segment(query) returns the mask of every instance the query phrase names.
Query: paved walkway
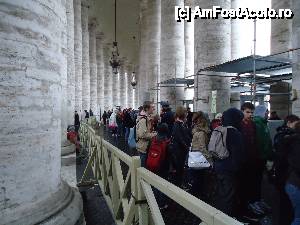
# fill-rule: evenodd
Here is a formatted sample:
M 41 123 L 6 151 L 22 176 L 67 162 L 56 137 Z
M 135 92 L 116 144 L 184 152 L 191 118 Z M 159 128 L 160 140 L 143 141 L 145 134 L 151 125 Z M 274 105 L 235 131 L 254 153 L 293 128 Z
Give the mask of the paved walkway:
M 83 192 L 84 211 L 86 219 L 87 225 L 110 225 L 114 224 L 112 216 L 107 206 L 104 198 L 102 194 L 100 189 L 97 187 L 93 189 L 86 190 Z M 170 199 L 168 199 L 169 208 L 162 212 L 166 225 L 197 225 L 201 222 L 198 218 Z M 117 147 L 126 153 L 131 156 L 135 154 L 135 152 L 130 152 L 125 142 L 124 137 L 112 137 L 109 132 L 106 132 L 106 130 L 100 130 L 102 136 L 104 134 L 104 138 Z M 276 206 L 277 198 L 276 190 L 267 182 L 265 177 L 263 184 L 263 194 L 264 198 L 269 205 Z M 272 215 L 266 217 L 257 223 L 252 223 L 249 225 L 281 225 L 275 222 L 278 218 L 279 212 L 275 207 L 273 210 Z M 80 161 L 82 162 L 77 161 L 77 179 L 79 180 L 82 174 L 87 162 L 87 160 Z M 273 217 L 273 223 L 271 222 Z

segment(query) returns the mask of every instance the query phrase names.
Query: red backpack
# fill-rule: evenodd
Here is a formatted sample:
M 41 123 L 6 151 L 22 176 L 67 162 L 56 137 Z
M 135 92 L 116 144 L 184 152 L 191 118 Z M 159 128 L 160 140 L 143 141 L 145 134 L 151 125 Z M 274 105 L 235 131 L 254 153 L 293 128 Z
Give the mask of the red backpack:
M 167 151 L 167 147 L 170 141 L 169 139 L 158 141 L 156 137 L 153 137 L 151 141 L 150 147 L 149 147 L 148 151 L 148 155 L 146 163 L 146 168 L 151 171 L 155 173 L 156 172 L 158 172 L 163 162 L 166 158 Z

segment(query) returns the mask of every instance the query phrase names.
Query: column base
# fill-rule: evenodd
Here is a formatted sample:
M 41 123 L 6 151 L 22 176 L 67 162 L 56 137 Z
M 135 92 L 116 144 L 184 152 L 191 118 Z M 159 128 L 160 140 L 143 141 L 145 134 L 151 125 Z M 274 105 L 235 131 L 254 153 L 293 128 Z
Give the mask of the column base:
M 11 225 L 33 225 L 37 224 L 42 225 L 56 225 L 60 224 L 67 225 L 85 225 L 85 221 L 83 212 L 82 199 L 79 191 L 74 188 L 72 188 L 63 181 L 62 181 L 58 191 L 54 193 L 49 197 L 42 200 L 38 202 L 33 202 L 29 204 L 19 206 L 15 209 L 6 209 L 2 217 L 0 224 Z
M 64 156 L 75 153 L 76 149 L 76 146 L 72 143 L 70 141 L 66 141 L 66 142 L 62 144 L 61 149 L 61 156 Z

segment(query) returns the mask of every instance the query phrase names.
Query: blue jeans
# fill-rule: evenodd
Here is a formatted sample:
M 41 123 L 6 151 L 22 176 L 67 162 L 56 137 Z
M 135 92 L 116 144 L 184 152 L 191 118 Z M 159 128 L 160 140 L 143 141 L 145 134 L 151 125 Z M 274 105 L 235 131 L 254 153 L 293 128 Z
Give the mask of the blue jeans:
M 294 211 L 294 219 L 291 225 L 300 225 L 300 189 L 294 185 L 287 183 L 285 187 L 285 189 L 292 203 Z
M 141 167 L 146 167 L 147 153 L 138 152 L 140 157 L 141 163 Z
M 130 131 L 130 128 L 129 127 L 125 127 L 125 140 L 129 140 L 128 139 Z

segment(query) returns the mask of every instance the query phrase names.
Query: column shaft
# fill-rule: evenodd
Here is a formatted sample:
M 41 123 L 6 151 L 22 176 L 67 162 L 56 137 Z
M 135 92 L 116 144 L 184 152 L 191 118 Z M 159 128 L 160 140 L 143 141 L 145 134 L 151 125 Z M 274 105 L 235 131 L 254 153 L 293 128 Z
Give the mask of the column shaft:
M 79 114 L 80 115 L 81 115 L 82 107 L 82 36 L 81 15 L 81 0 L 74 0 L 74 53 L 75 73 L 75 110 L 77 110 Z
M 125 71 L 127 78 L 127 105 L 128 107 L 132 107 L 133 109 L 134 105 L 133 92 L 133 88 L 131 84 L 132 76 L 132 67 L 129 65 L 127 65 L 126 69 L 125 67 Z
M 111 73 L 112 82 L 111 86 L 112 84 L 112 92 L 113 104 L 118 106 L 120 105 L 119 100 L 119 74 L 117 74 Z
M 81 224 L 80 219 L 82 208 L 82 204 L 80 200 L 80 195 L 61 181 L 60 174 L 61 162 L 60 158 L 61 146 L 61 123 L 62 79 L 67 80 L 66 27 L 67 22 L 66 13 L 66 1 L 52 0 L 41 2 L 31 0 L 25 1 L 18 1 L 2 0 L 0 4 L 1 17 L 0 44 L 0 52 L 1 70 L 5 75 L 0 82 L 0 143 L 0 200 L 0 212 L 1 224 L 64 224 L 68 225 Z
M 125 72 L 123 64 L 120 69 L 119 82 L 119 89 L 118 91 L 120 99 L 119 99 L 121 107 L 124 108 L 126 107 L 126 96 L 127 92 L 126 94 L 125 79 Z
M 101 113 L 105 112 L 104 111 L 104 87 L 105 89 L 104 82 L 104 63 L 103 52 L 103 48 L 102 37 L 100 36 L 98 36 L 96 40 L 97 56 L 97 97 L 97 101 L 100 108 Z
M 146 12 L 146 28 L 145 26 L 146 32 L 146 53 L 145 55 L 147 63 L 147 73 L 146 71 L 147 77 L 147 87 L 149 91 L 149 100 L 155 103 L 157 102 L 157 91 L 152 89 L 156 89 L 157 83 L 159 80 L 160 66 L 159 68 L 160 62 L 160 46 L 161 26 L 160 28 L 161 22 L 161 0 L 148 0 Z
M 98 110 L 97 99 L 97 70 L 96 51 L 96 24 L 94 20 L 90 25 L 89 28 L 89 49 L 90 77 L 90 102 L 91 108 L 94 113 L 94 115 L 98 115 L 99 114 Z
M 285 20 L 271 20 L 271 54 L 282 52 L 292 48 L 292 20 L 283 19 Z M 290 97 L 287 95 L 270 95 L 270 111 L 276 111 L 281 118 L 285 118 L 291 111 L 292 105 L 291 107 Z M 276 84 L 271 85 L 270 90 L 271 93 L 290 93 L 290 85 L 286 82 L 279 82 Z M 276 10 L 286 8 L 291 8 L 291 0 L 272 0 L 272 8 Z M 288 57 L 283 55 L 280 57 Z
M 230 107 L 233 107 L 239 109 L 241 108 L 241 101 L 240 92 L 231 92 L 230 101 Z
M 196 72 L 201 68 L 211 65 L 222 63 L 231 59 L 230 38 L 230 20 L 225 20 L 220 18 L 216 20 L 207 20 L 199 19 L 195 20 L 195 66 Z M 212 77 L 208 75 L 195 76 L 195 99 L 194 106 L 195 110 L 201 110 L 208 113 L 211 113 L 212 97 L 212 91 L 217 90 L 217 98 L 216 108 L 217 112 L 222 112 L 230 107 L 230 83 L 228 78 L 218 77 Z M 200 0 L 196 0 L 194 5 L 199 5 L 203 8 L 211 8 L 215 5 L 218 5 L 223 8 L 230 8 L 230 1 L 228 0 L 224 1 L 218 0 L 212 2 Z
M 185 21 L 184 28 L 184 38 L 185 46 L 185 66 L 184 77 L 191 80 L 194 77 L 187 78 L 188 77 L 194 74 L 194 22 L 193 19 L 190 23 Z M 188 100 L 192 100 L 194 95 L 194 90 L 191 88 L 186 88 L 185 90 L 184 99 Z M 188 6 L 193 7 L 194 5 L 194 0 L 185 0 L 185 5 Z
M 86 0 L 82 2 L 82 10 L 81 14 L 82 26 L 82 106 L 83 110 L 88 110 L 89 112 L 90 106 L 90 78 L 89 57 L 89 41 L 88 20 L 88 0 Z
M 184 34 L 184 22 L 179 23 L 175 20 L 174 15 L 174 7 L 179 6 L 184 7 L 184 0 L 166 0 L 161 2 L 161 35 L 160 58 L 160 82 L 164 81 L 174 78 L 184 78 L 185 57 Z M 182 101 L 179 101 L 184 99 L 184 88 L 175 88 L 173 84 L 173 87 L 160 87 L 160 97 L 161 101 L 168 101 L 174 109 L 177 105 L 182 105 Z
M 112 103 L 112 89 L 111 82 L 111 68 L 109 64 L 110 55 L 110 49 L 106 44 L 103 49 L 104 68 L 104 106 L 105 110 L 112 109 L 113 104 Z
M 150 96 L 148 91 L 147 74 L 147 65 L 148 65 L 146 48 L 147 46 L 146 42 L 147 40 L 147 19 L 146 21 L 147 0 L 142 0 L 140 3 L 140 41 L 139 60 L 138 75 L 139 83 L 138 81 L 139 96 L 138 98 L 141 103 L 147 100 L 150 100 Z
M 67 60 L 67 92 L 68 104 L 67 102 L 68 109 L 67 114 L 68 112 L 67 120 L 68 118 L 67 124 L 69 125 L 73 125 L 74 123 L 75 100 L 75 73 L 74 52 L 74 11 L 73 0 L 68 0 L 67 3 L 67 34 L 67 55 L 68 53 Z
M 293 90 L 297 93 L 297 99 L 293 101 L 292 112 L 298 116 L 300 116 L 300 51 L 298 50 L 293 52 L 293 75 L 292 86 Z M 294 13 L 292 28 L 293 32 L 292 31 L 293 48 L 296 48 L 300 46 L 300 16 L 298 12 L 299 12 L 300 8 L 300 2 L 296 0 L 292 0 L 292 9 Z

